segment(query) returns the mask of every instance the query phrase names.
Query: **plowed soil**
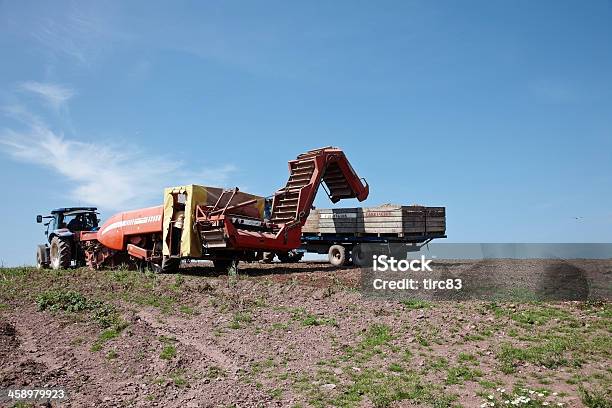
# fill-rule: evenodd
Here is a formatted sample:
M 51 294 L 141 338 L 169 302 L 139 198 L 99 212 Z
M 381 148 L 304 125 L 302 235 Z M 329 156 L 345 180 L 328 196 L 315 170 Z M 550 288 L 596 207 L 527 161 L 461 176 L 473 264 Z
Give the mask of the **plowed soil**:
M 125 270 L 103 271 L 76 270 L 40 271 L 29 268 L 0 269 L 0 388 L 64 388 L 70 397 L 64 401 L 50 401 L 50 406 L 83 407 L 353 406 L 372 407 L 589 406 L 610 407 L 612 376 L 612 309 L 607 302 L 568 301 L 562 302 L 420 301 L 397 301 L 365 298 L 359 290 L 360 270 L 348 268 L 334 268 L 324 263 L 244 264 L 236 278 L 217 274 L 209 266 L 189 266 L 172 276 Z M 504 260 L 494 268 L 513 268 L 522 261 Z M 2 406 L 14 406 L 18 401 L 4 401 Z M 511 404 L 522 396 L 530 401 Z

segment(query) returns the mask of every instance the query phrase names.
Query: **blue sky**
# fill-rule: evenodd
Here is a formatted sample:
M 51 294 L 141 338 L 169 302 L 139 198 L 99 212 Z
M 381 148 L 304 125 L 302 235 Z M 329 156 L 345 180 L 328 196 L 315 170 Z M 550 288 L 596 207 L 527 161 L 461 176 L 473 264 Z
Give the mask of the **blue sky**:
M 59 206 L 90 204 L 101 206 L 103 218 L 119 210 L 160 203 L 163 186 L 190 183 L 239 187 L 245 191 L 267 196 L 284 184 L 287 176 L 286 161 L 311 148 L 332 145 L 344 148 L 357 171 L 371 183 L 369 206 L 388 202 L 447 206 L 449 242 L 612 242 L 612 1 L 467 1 L 201 2 L 58 2 L 0 1 L 0 182 L 3 188 L 0 259 L 4 265 L 33 263 L 35 245 L 45 239 L 33 217 Z M 317 200 L 318 206 L 332 206 L 322 194 Z

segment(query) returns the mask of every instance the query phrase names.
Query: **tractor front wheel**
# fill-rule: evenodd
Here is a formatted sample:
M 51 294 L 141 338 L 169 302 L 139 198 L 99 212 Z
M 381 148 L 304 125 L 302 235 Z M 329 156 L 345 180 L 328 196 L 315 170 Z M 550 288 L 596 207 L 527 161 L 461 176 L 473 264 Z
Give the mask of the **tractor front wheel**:
M 42 252 L 47 250 L 46 249 L 45 247 L 41 245 L 37 248 L 36 259 L 36 268 L 40 270 L 41 269 L 47 269 L 49 266 L 48 258 L 45 253 Z
M 52 269 L 66 269 L 71 266 L 72 256 L 72 245 L 71 240 L 56 236 L 51 240 L 50 253 L 50 264 Z

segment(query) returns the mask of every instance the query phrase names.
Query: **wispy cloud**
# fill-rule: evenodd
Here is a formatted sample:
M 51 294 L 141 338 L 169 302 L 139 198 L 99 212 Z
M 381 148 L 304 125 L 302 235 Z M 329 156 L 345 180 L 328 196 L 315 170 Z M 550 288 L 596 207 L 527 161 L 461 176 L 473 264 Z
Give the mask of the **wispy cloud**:
M 68 192 L 70 198 L 78 203 L 96 205 L 101 208 L 111 210 L 129 209 L 141 206 L 161 203 L 162 189 L 167 186 L 191 183 L 219 186 L 226 185 L 229 175 L 236 169 L 230 165 L 215 168 L 191 170 L 181 161 L 166 157 L 157 157 L 154 152 L 140 151 L 128 145 L 118 145 L 110 146 L 104 143 L 88 143 L 66 137 L 60 132 L 54 131 L 39 118 L 20 108 L 8 108 L 4 112 L 25 125 L 22 131 L 11 129 L 0 130 L 0 149 L 16 160 L 48 168 L 73 184 Z
M 55 109 L 60 109 L 71 98 L 75 95 L 75 91 L 70 88 L 60 84 L 52 83 L 47 83 L 32 81 L 27 81 L 19 84 L 19 89 L 33 93 L 41 97 L 48 104 Z

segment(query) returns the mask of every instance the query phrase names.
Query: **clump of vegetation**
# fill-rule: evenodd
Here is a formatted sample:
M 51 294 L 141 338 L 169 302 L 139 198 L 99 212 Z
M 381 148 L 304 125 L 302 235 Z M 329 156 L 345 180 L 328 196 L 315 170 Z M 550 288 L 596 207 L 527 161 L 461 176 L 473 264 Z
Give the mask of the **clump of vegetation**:
M 96 342 L 92 346 L 90 351 L 94 352 L 100 351 L 105 343 L 115 338 L 119 337 L 122 331 L 127 327 L 127 323 L 119 319 L 113 326 L 108 328 L 100 333 Z
M 460 366 L 448 368 L 447 373 L 446 384 L 461 384 L 467 381 L 473 381 L 482 376 L 481 370 L 473 369 L 463 365 L 458 365 Z
M 569 338 L 556 337 L 548 339 L 545 343 L 526 347 L 515 347 L 508 343 L 502 344 L 500 351 L 497 356 L 501 363 L 501 368 L 502 372 L 509 374 L 514 372 L 517 364 L 523 362 L 528 362 L 549 368 L 553 368 L 568 365 L 568 361 L 564 355 L 565 351 L 569 349 L 571 345 L 571 341 Z
M 305 308 L 299 307 L 301 308 L 296 308 L 291 311 L 291 319 L 294 321 L 298 321 L 304 326 L 314 326 L 327 325 L 337 327 L 338 325 L 336 320 L 332 318 L 328 318 L 321 316 L 317 316 L 308 312 Z
M 215 379 L 219 378 L 224 377 L 226 376 L 226 372 L 222 368 L 213 365 L 208 368 L 206 373 L 205 376 L 210 379 Z
M 90 311 L 92 319 L 102 327 L 107 328 L 119 324 L 120 318 L 114 306 L 100 301 L 87 299 L 84 295 L 72 290 L 51 290 L 39 294 L 36 298 L 36 302 L 39 310 L 62 311 L 74 313 Z
M 391 333 L 391 329 L 389 326 L 382 324 L 372 324 L 365 333 L 361 343 L 362 346 L 367 348 L 370 347 L 374 347 L 386 344 L 394 338 Z
M 405 299 L 407 300 L 402 300 L 401 303 L 407 309 L 426 309 L 434 307 L 431 303 L 423 300 L 413 299 Z
M 166 360 L 170 360 L 176 356 L 177 352 L 176 348 L 173 343 L 176 343 L 176 339 L 164 336 L 160 336 L 159 339 L 164 345 L 161 353 L 160 354 L 160 358 Z
M 600 390 L 588 390 L 582 387 L 579 390 L 582 403 L 589 408 L 612 408 L 612 391 L 608 390 L 598 389 Z
M 161 353 L 160 354 L 160 358 L 166 360 L 170 360 L 175 357 L 177 353 L 176 348 L 174 345 L 169 344 L 164 346 Z
M 88 301 L 85 296 L 75 291 L 67 290 L 69 291 L 61 290 L 53 290 L 44 292 L 37 296 L 36 301 L 39 311 L 49 310 L 54 311 L 79 312 L 91 309 L 97 306 L 92 302 Z
M 565 311 L 552 307 L 546 307 L 542 306 L 521 311 L 512 315 L 513 320 L 524 325 L 541 325 L 546 323 L 553 318 L 563 319 L 564 320 L 571 319 L 571 316 Z
M 234 314 L 233 319 L 229 326 L 230 328 L 235 329 L 240 329 L 242 323 L 248 323 L 252 322 L 252 317 L 250 313 L 248 312 L 238 312 Z

